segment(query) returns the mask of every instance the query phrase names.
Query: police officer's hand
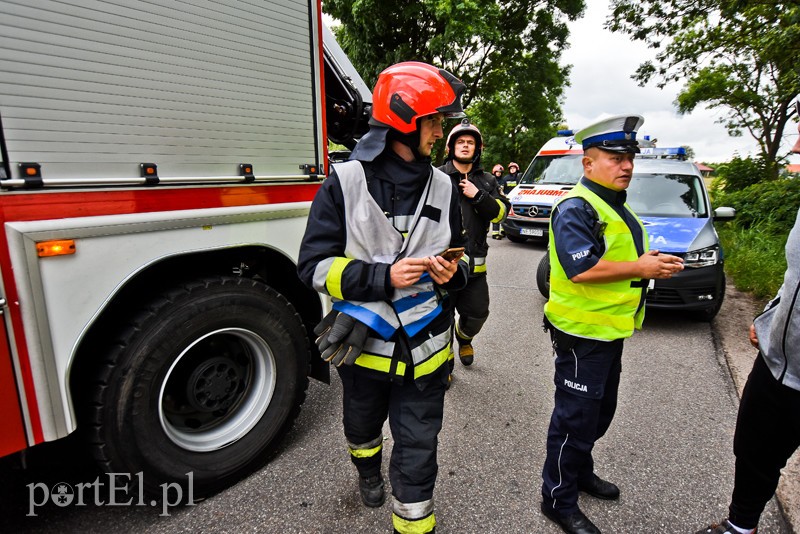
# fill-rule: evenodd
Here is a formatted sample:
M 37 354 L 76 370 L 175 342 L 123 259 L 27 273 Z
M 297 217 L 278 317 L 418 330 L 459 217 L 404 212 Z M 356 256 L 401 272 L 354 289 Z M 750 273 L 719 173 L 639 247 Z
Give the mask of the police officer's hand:
M 390 272 L 390 278 L 392 287 L 397 288 L 404 288 L 418 282 L 423 273 L 426 271 L 429 258 L 403 258 L 392 265 Z
M 658 250 L 651 250 L 639 257 L 637 262 L 641 271 L 641 277 L 649 279 L 662 279 L 672 277 L 674 274 L 683 270 L 683 259 L 677 256 L 666 254 L 660 254 Z
M 337 313 L 332 326 L 324 330 L 317 340 L 317 345 L 321 353 L 321 357 L 327 362 L 331 362 L 338 367 L 343 364 L 352 365 L 361 353 L 368 333 L 368 327 L 359 321 L 344 313 Z
M 440 285 L 449 281 L 454 275 L 457 272 L 459 259 L 451 260 L 447 260 L 441 256 L 433 256 L 428 258 L 429 262 L 427 271 L 435 283 Z

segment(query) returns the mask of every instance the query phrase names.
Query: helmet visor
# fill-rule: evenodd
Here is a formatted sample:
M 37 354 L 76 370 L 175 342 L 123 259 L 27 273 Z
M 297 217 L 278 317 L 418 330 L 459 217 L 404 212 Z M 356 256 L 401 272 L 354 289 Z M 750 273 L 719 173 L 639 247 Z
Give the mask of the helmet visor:
M 449 72 L 443 69 L 439 69 L 440 75 L 449 83 L 455 94 L 455 99 L 448 105 L 438 107 L 437 111 L 444 114 L 445 118 L 461 118 L 466 116 L 461 104 L 461 97 L 466 88 L 465 84 Z

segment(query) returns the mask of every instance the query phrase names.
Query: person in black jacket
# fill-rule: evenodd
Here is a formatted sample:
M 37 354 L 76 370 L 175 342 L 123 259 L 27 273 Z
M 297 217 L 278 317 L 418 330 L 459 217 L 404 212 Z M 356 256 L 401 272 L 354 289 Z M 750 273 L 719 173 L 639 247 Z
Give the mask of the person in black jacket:
M 733 440 L 735 460 L 734 486 L 728 510 L 728 517 L 721 522 L 700 530 L 696 534 L 755 534 L 764 508 L 775 492 L 787 461 L 800 447 L 800 299 L 800 210 L 788 237 L 785 249 L 787 267 L 783 283 L 774 299 L 768 303 L 764 312 L 755 318 L 749 330 L 749 340 L 758 352 L 742 393 Z M 800 136 L 792 148 L 793 153 L 800 154 Z M 800 118 L 800 101 L 795 101 L 795 114 Z
M 518 184 L 521 178 L 519 175 L 519 165 L 512 161 L 508 165 L 508 169 L 509 173 L 501 178 L 499 183 L 502 188 L 505 195 L 508 195 Z
M 492 239 L 503 239 L 505 236 L 500 223 L 498 222 L 492 222 Z M 501 181 L 503 177 L 504 167 L 500 164 L 495 164 L 492 169 L 492 174 L 495 178 L 502 189 L 502 183 Z
M 374 89 L 370 131 L 359 141 L 347 162 L 335 165 L 313 200 L 297 268 L 303 282 L 333 299 L 333 311 L 314 329 L 323 359 L 336 363 L 343 389 L 343 424 L 352 462 L 358 470 L 361 499 L 366 506 L 380 507 L 385 501 L 384 482 L 381 472 L 384 422 L 388 419 L 394 441 L 389 472 L 394 500 L 392 520 L 395 533 L 426 533 L 435 531 L 433 493 L 437 472 L 437 437 L 442 426 L 445 391 L 448 383 L 453 321 L 446 292 L 465 286 L 469 264 L 456 252 L 452 257 L 444 250 L 468 245 L 462 225 L 458 194 L 447 176 L 431 166 L 430 155 L 435 142 L 443 137 L 442 119 L 463 116 L 460 100 L 465 85 L 450 73 L 423 63 L 403 62 L 383 70 Z
M 508 165 L 509 173 L 498 178 L 498 183 L 502 192 L 507 197 L 518 184 L 520 179 L 519 172 L 519 166 L 514 162 L 510 162 Z M 493 225 L 493 229 L 498 231 L 492 233 L 492 238 L 501 240 L 505 238 L 505 232 L 501 224 Z
M 473 363 L 474 357 L 473 338 L 479 333 L 489 314 L 489 293 L 486 275 L 486 261 L 488 250 L 487 235 L 490 223 L 501 222 L 508 212 L 510 204 L 502 192 L 494 176 L 484 171 L 481 165 L 482 140 L 481 131 L 465 119 L 452 129 L 447 140 L 447 162 L 439 169 L 448 174 L 461 193 L 461 208 L 464 226 L 469 237 L 470 278 L 465 289 L 450 293 L 459 316 L 455 330 L 459 348 L 459 359 L 466 367 Z

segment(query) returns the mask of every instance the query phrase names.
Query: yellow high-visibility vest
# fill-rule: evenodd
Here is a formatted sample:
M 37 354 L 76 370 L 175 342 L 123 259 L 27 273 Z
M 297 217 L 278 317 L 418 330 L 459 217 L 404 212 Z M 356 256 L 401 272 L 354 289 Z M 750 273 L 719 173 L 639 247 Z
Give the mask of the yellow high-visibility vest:
M 644 316 L 644 306 L 639 306 L 646 288 L 630 286 L 632 281 L 636 283 L 639 279 L 600 283 L 573 283 L 567 276 L 558 258 L 551 225 L 549 236 L 549 256 L 551 269 L 549 299 L 544 308 L 547 319 L 559 330 L 580 337 L 607 341 L 630 337 L 635 329 L 641 329 Z M 605 249 L 602 259 L 610 261 L 636 261 L 639 256 L 633 236 L 626 223 L 618 213 L 595 193 L 579 183 L 566 195 L 560 199 L 559 204 L 568 198 L 581 197 L 594 208 L 605 227 L 604 233 Z M 626 203 L 625 208 L 635 217 L 642 230 L 644 252 L 649 249 L 646 229 Z

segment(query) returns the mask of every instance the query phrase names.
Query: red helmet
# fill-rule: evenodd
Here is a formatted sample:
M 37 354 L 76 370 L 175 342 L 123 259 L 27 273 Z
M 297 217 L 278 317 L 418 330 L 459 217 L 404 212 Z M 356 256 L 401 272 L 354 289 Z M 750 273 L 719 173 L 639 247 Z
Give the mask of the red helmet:
M 510 162 L 508 165 L 509 171 L 509 173 L 512 166 L 516 167 L 519 172 L 520 168 L 519 165 L 514 162 Z
M 421 62 L 402 62 L 389 67 L 380 73 L 373 91 L 372 115 L 369 124 L 387 126 L 404 134 L 413 133 L 417 128 L 416 119 L 436 113 L 443 113 L 447 118 L 463 117 L 464 113 L 461 105 L 460 98 L 466 86 L 449 72 Z
M 505 169 L 504 168 L 501 164 L 495 164 L 492 170 L 492 174 L 496 173 L 497 172 L 504 172 Z

